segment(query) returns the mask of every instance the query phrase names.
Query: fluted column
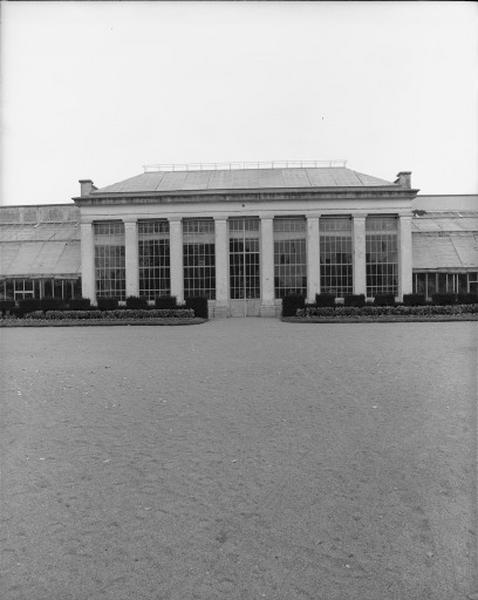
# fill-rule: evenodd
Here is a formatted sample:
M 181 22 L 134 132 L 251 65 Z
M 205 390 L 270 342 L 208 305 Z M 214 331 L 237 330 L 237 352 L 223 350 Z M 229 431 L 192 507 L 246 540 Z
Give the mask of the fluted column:
M 307 215 L 307 249 L 306 253 L 307 267 L 307 303 L 314 303 L 316 294 L 320 294 L 320 251 L 319 228 L 319 216 L 311 216 Z
M 178 217 L 169 219 L 170 239 L 170 271 L 171 295 L 176 297 L 179 304 L 184 303 L 184 288 L 183 265 L 183 245 L 182 224 L 181 219 Z
M 412 278 L 412 250 L 411 215 L 405 215 L 399 217 L 399 236 L 400 248 L 399 271 L 399 296 L 400 300 L 403 300 L 403 295 L 412 293 L 413 289 Z
M 261 299 L 260 316 L 275 316 L 274 295 L 274 252 L 273 229 L 273 217 L 261 217 Z
M 353 215 L 353 294 L 364 294 L 366 297 L 366 232 L 365 225 L 366 219 L 365 215 L 360 214 L 358 215 Z
M 227 227 L 227 220 L 224 218 L 215 218 L 215 258 L 216 290 L 215 317 L 226 317 L 228 313 L 229 296 L 228 289 L 228 283 L 229 279 L 228 274 L 228 250 Z
M 124 219 L 125 237 L 125 259 L 126 297 L 133 296 L 139 296 L 139 272 L 138 249 L 137 219 L 134 218 L 130 220 Z
M 95 261 L 94 240 L 93 225 L 91 221 L 87 222 L 82 222 L 80 226 L 81 240 L 81 277 L 82 297 L 89 298 L 92 304 L 96 304 L 95 279 Z

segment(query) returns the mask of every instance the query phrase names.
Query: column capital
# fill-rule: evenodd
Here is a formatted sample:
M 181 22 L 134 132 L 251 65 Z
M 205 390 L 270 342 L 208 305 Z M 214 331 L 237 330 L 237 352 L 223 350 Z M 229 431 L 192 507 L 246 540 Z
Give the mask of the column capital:
M 323 216 L 323 213 L 317 212 L 311 212 L 313 213 L 308 213 L 305 215 L 307 220 L 318 219 L 322 216 Z
M 128 216 L 126 217 L 122 217 L 122 220 L 125 225 L 128 224 L 136 224 L 138 220 L 137 217 L 133 216 Z
M 80 219 L 80 225 L 92 225 L 93 221 L 93 218 L 91 217 L 86 217 L 82 216 Z
M 182 217 L 180 216 L 168 216 L 167 219 L 170 223 L 179 223 L 182 221 Z
M 365 219 L 368 215 L 368 213 L 360 212 L 351 212 L 351 215 L 353 219 Z
M 214 216 L 214 221 L 217 222 L 225 222 L 227 221 L 227 217 L 223 216 Z

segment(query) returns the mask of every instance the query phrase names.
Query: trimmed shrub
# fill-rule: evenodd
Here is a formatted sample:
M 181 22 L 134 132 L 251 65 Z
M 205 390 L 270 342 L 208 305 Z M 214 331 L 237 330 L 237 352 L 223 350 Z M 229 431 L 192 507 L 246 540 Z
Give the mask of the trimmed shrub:
M 52 310 L 62 310 L 66 308 L 63 300 L 59 298 L 45 297 L 40 300 L 40 307 L 44 312 Z
M 193 310 L 196 317 L 205 318 L 203 319 L 208 319 L 208 301 L 206 297 L 190 297 L 185 300 L 186 307 Z
M 22 316 L 35 311 L 42 310 L 41 306 L 41 302 L 39 299 L 31 298 L 19 300 L 18 305 L 18 316 Z
M 130 296 L 126 298 L 126 308 L 129 309 L 147 309 L 148 307 L 147 298 L 143 297 Z
M 461 293 L 457 295 L 457 303 L 460 304 L 466 304 L 464 305 L 478 303 L 478 294 L 468 293 Z
M 336 296 L 333 294 L 322 293 L 320 294 L 316 294 L 315 298 L 315 302 L 316 306 L 323 306 L 321 307 L 330 306 L 335 306 L 335 300 Z
M 455 294 L 451 293 L 438 293 L 432 295 L 432 301 L 434 305 L 440 305 L 440 306 L 457 304 L 456 303 L 457 298 Z
M 7 313 L 11 313 L 12 309 L 16 308 L 15 307 L 15 301 L 13 300 L 0 300 L 0 309 L 2 316 L 6 314 Z
M 86 310 L 90 309 L 91 305 L 91 302 L 89 298 L 85 298 L 79 297 L 81 298 L 73 298 L 68 301 L 68 309 L 71 310 Z
M 403 304 L 406 306 L 422 306 L 426 305 L 426 298 L 424 295 L 416 294 L 404 294 L 403 297 Z
M 114 310 L 118 308 L 118 298 L 114 297 L 101 297 L 97 298 L 97 305 L 99 310 L 105 311 L 110 310 Z
M 289 316 L 295 316 L 298 310 L 304 308 L 305 304 L 305 296 L 295 294 L 286 296 L 282 300 L 282 316 L 288 317 Z
M 177 306 L 177 300 L 175 296 L 160 296 L 155 299 L 155 308 L 160 309 L 175 309 Z
M 393 294 L 377 294 L 374 299 L 373 305 L 377 306 L 395 306 L 395 298 Z
M 361 307 L 365 306 L 365 295 L 363 294 L 358 294 L 356 295 L 352 294 L 350 295 L 346 295 L 344 298 L 344 306 L 349 307 Z

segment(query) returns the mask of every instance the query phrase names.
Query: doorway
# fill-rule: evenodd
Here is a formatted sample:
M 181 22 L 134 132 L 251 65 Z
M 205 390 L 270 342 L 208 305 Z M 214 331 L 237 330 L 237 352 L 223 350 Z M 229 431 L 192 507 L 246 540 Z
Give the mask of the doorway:
M 230 299 L 231 317 L 259 316 L 260 308 L 260 222 L 259 218 L 249 217 L 229 218 L 229 255 Z

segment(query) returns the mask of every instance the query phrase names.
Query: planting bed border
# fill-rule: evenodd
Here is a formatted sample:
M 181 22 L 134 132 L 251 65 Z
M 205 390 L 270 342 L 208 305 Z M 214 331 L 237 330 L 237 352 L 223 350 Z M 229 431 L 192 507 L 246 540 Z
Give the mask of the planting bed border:
M 11 319 L 13 318 L 0 319 L 0 327 L 83 327 L 106 326 L 172 326 L 193 325 L 202 324 L 208 320 L 197 317 L 181 318 L 167 317 L 169 318 L 155 319 L 68 319 L 33 319 L 23 318 Z

